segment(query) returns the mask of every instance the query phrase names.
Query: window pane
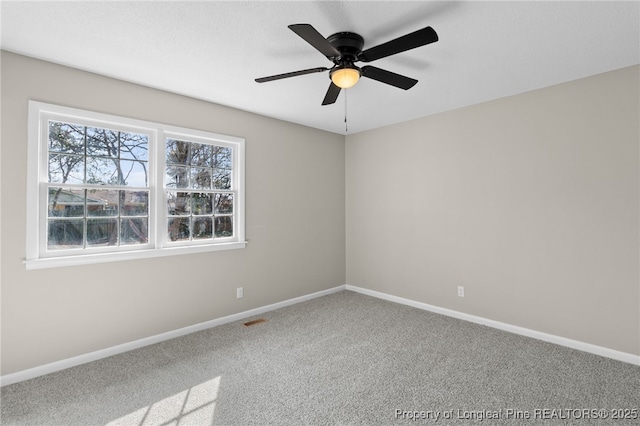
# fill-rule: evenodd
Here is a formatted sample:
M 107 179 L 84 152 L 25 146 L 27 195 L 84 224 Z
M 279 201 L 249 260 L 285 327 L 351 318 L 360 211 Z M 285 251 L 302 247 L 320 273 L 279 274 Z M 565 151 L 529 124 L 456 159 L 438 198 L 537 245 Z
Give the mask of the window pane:
M 115 190 L 97 190 L 93 189 L 87 191 L 87 216 L 93 217 L 100 216 L 117 216 L 118 212 L 118 203 L 119 191 Z
M 180 192 L 167 192 L 168 214 L 173 215 L 189 215 L 191 211 L 190 208 L 190 193 Z
M 87 219 L 87 244 L 90 246 L 112 246 L 118 244 L 118 222 L 117 218 L 102 218 L 98 219 Z
M 213 189 L 231 189 L 231 170 L 218 169 L 214 169 L 213 176 Z
M 121 160 L 120 162 L 122 177 L 122 182 L 119 183 L 127 186 L 142 187 L 148 187 L 147 170 L 147 163 L 138 161 Z
M 195 215 L 210 215 L 212 212 L 212 199 L 213 195 L 205 193 L 192 193 L 192 213 Z
M 233 237 L 233 221 L 231 216 L 220 216 L 214 218 L 215 224 L 215 237 Z
M 229 214 L 233 213 L 233 194 L 215 194 L 215 214 Z
M 195 166 L 210 167 L 212 166 L 212 145 L 203 144 L 191 143 L 191 159 L 190 164 Z
M 85 193 L 84 189 L 69 189 L 53 187 L 49 188 L 48 201 L 48 217 L 84 217 L 85 201 Z
M 193 238 L 195 239 L 212 238 L 212 217 L 193 217 Z
M 147 216 L 149 213 L 149 191 L 120 191 L 120 214 L 123 216 Z
M 82 155 L 84 155 L 84 126 L 53 121 L 49 121 L 49 137 L 48 150 L 63 153 L 72 153 Z
M 120 137 L 120 159 L 129 159 L 141 161 L 148 161 L 148 136 L 143 134 L 121 132 Z
M 232 152 L 231 148 L 226 147 L 222 147 L 216 146 L 214 149 L 214 167 L 222 169 L 232 169 Z
M 168 237 L 170 241 L 190 240 L 190 217 L 180 217 L 178 218 L 169 218 L 168 223 Z
M 95 157 L 87 157 L 87 184 L 110 185 L 115 185 L 119 184 L 118 159 L 111 159 Z
M 54 183 L 68 183 L 79 184 L 84 183 L 84 157 L 78 155 L 56 154 L 49 154 L 48 181 Z
M 81 248 L 83 247 L 84 232 L 84 221 L 81 219 L 67 220 L 69 219 L 60 220 L 50 219 L 48 222 L 48 235 L 47 248 L 50 250 L 60 249 Z
M 190 143 L 171 139 L 168 139 L 166 143 L 166 164 L 181 164 L 185 165 L 189 163 L 189 153 Z
M 121 218 L 121 244 L 143 244 L 148 242 L 148 218 Z
M 118 158 L 118 150 L 119 144 L 117 131 L 102 128 L 86 127 L 87 141 L 87 155 L 109 157 L 114 158 Z
M 211 189 L 211 169 L 204 168 L 198 167 L 191 167 L 191 180 L 192 188 L 197 189 Z
M 187 167 L 177 166 L 167 166 L 166 175 L 166 186 L 170 188 L 189 188 L 189 176 Z

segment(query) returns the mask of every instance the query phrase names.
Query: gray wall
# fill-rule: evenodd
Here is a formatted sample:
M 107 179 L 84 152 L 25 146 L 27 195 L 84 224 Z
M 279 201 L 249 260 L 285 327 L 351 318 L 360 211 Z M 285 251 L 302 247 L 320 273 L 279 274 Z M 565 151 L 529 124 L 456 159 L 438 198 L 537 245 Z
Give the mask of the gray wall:
M 639 205 L 639 66 L 635 66 L 568 83 L 346 137 L 347 255 L 347 283 L 365 288 L 633 354 L 640 354 Z M 465 286 L 465 298 L 457 297 L 456 286 Z
M 345 284 L 345 256 L 344 137 L 80 71 L 3 52 L 1 60 L 2 82 L 1 269 L 2 291 L 2 376 L 11 373 L 224 316 Z M 237 136 L 246 137 L 246 233 L 249 243 L 246 249 L 74 267 L 27 271 L 22 263 L 25 253 L 25 230 L 27 142 L 27 100 L 34 100 Z M 244 286 L 244 298 L 237 301 L 235 288 Z

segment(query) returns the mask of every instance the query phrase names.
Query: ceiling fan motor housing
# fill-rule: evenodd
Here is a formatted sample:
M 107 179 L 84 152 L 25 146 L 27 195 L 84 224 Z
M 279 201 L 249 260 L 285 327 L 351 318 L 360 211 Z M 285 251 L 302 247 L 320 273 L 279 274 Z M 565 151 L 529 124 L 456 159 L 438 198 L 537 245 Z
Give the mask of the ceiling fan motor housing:
M 364 46 L 364 41 L 363 37 L 356 33 L 348 32 L 341 32 L 330 35 L 326 40 L 341 53 L 341 57 L 333 59 L 337 66 L 346 61 L 352 63 L 358 60 L 358 55 L 361 53 Z

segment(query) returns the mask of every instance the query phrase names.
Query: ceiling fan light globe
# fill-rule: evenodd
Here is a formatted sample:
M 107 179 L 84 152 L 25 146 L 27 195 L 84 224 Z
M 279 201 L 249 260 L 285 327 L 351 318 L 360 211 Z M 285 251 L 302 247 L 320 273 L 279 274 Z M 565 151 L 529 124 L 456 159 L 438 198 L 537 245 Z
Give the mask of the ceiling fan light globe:
M 337 69 L 331 73 L 331 79 L 334 84 L 339 87 L 343 89 L 347 89 L 353 87 L 358 81 L 360 77 L 360 73 L 357 69 L 349 68 L 340 68 L 342 69 Z

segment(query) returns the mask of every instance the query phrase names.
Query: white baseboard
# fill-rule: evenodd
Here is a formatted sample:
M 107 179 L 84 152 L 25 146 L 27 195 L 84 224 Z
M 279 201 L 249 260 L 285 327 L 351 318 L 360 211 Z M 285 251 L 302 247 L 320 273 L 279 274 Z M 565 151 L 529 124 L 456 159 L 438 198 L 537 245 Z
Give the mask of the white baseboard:
M 640 366 L 640 356 L 607 348 L 558 336 L 509 324 L 452 310 L 383 293 L 355 286 L 346 285 L 346 290 L 352 291 L 381 299 L 406 305 L 420 309 L 467 321 L 479 324 L 552 343 L 632 364 Z
M 58 371 L 115 355 L 146 346 L 207 329 L 253 316 L 334 293 L 345 290 L 346 286 L 342 285 L 336 287 L 276 303 L 227 316 L 141 339 L 92 352 L 6 375 L 0 377 L 0 387 L 23 381 Z
M 479 324 L 548 342 L 640 366 L 640 356 L 541 332 L 452 310 L 351 285 L 342 285 L 336 287 L 242 312 L 156 335 L 66 359 L 6 375 L 0 377 L 0 387 L 23 381 L 132 350 L 232 322 L 341 291 L 347 290 L 389 301 Z

